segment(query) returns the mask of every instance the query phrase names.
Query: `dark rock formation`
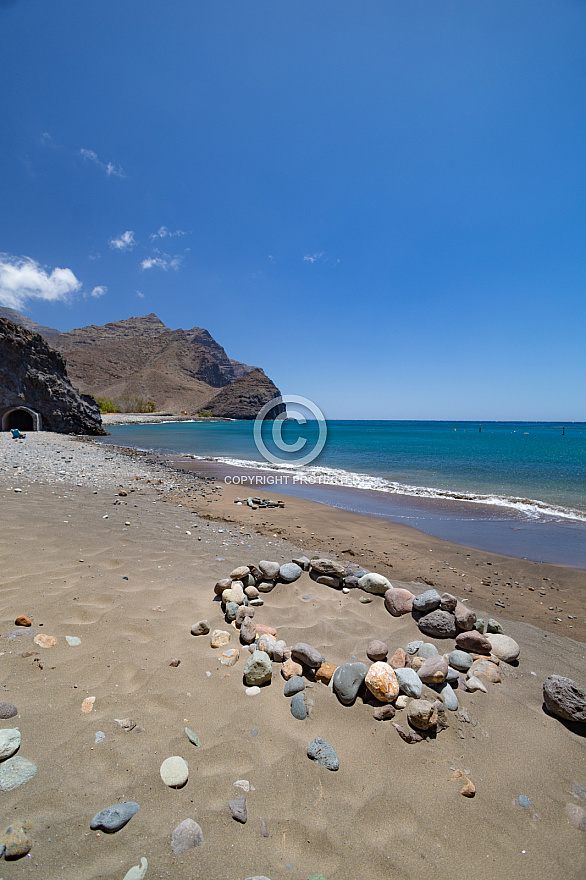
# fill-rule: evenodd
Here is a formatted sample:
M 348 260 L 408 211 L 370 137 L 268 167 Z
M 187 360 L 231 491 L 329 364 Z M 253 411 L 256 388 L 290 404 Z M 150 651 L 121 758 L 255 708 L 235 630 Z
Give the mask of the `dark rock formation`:
M 4 318 L 0 318 L 0 414 L 13 407 L 28 407 L 41 415 L 44 429 L 61 433 L 102 435 L 108 433 L 101 427 L 101 418 L 98 406 L 92 397 L 80 394 L 71 384 L 67 376 L 65 361 L 59 353 L 51 349 L 43 337 Z
M 235 381 L 223 389 L 204 406 L 214 416 L 219 417 L 241 419 L 255 419 L 262 407 L 274 398 L 280 398 L 280 391 L 268 377 L 260 370 L 256 369 Z M 267 417 L 273 419 L 280 414 L 286 412 L 286 406 L 281 402 L 274 407 Z

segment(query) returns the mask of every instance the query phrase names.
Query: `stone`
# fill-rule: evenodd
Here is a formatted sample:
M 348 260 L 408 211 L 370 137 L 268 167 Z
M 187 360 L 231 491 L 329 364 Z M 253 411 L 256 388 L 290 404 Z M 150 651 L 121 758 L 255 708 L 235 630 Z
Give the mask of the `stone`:
M 171 841 L 171 845 L 173 852 L 177 855 L 182 855 L 190 849 L 203 845 L 203 832 L 199 824 L 189 817 L 180 823 L 173 831 Z
M 265 581 L 274 581 L 279 576 L 280 568 L 280 564 L 276 562 L 261 560 L 259 563 L 259 568 Z
M 201 620 L 193 625 L 191 628 L 191 634 L 195 636 L 204 635 L 208 634 L 210 631 L 210 626 L 208 620 Z
M 457 598 L 451 594 L 445 592 L 441 594 L 440 603 L 440 610 L 446 611 L 452 613 L 454 613 L 458 602 Z
M 420 669 L 424 662 L 425 662 L 423 658 L 416 656 L 411 661 L 411 668 L 416 672 Z
M 378 721 L 390 720 L 394 717 L 395 713 L 395 709 L 393 705 L 389 703 L 379 706 L 378 706 L 373 709 L 373 718 Z
M 17 715 L 18 715 L 18 711 L 16 707 L 12 704 L 7 702 L 0 702 L 0 719 L 8 719 Z
M 364 663 L 358 662 L 343 664 L 336 669 L 332 678 L 333 689 L 340 702 L 346 705 L 351 705 L 357 697 L 358 692 L 363 684 L 367 674 L 368 668 Z
M 255 586 L 249 586 L 245 588 L 245 595 L 250 599 L 255 599 L 259 597 L 259 589 Z
M 79 637 L 71 636 L 65 636 L 65 638 L 69 646 L 77 646 L 81 645 L 81 640 Z
M 269 656 L 266 652 L 255 650 L 246 661 L 244 668 L 244 678 L 248 686 L 258 686 L 270 682 L 272 677 L 272 663 Z
M 436 686 L 436 688 L 446 708 L 450 711 L 458 711 L 458 698 L 451 685 L 448 681 L 444 681 L 444 682 Z
M 38 634 L 33 638 L 34 643 L 38 645 L 39 647 L 48 649 L 53 647 L 56 643 L 56 638 L 52 636 L 44 634 Z
M 271 879 L 263 875 L 254 875 L 254 876 L 246 878 L 244 879 L 247 880 L 269 880 Z
M 396 668 L 395 673 L 399 688 L 405 695 L 417 699 L 421 697 L 422 691 L 422 682 L 415 670 L 408 668 Z
M 271 580 L 263 580 L 258 582 L 256 586 L 260 593 L 267 593 L 272 591 L 276 585 L 275 581 Z
M 358 584 L 359 588 L 368 593 L 378 595 L 384 596 L 387 591 L 391 588 L 391 584 L 385 576 L 373 573 L 369 573 L 359 578 Z
M 337 771 L 339 768 L 339 759 L 333 747 L 328 742 L 321 738 L 314 738 L 311 742 L 307 750 L 307 755 L 310 759 L 332 771 Z
M 300 676 L 294 676 L 286 682 L 284 689 L 284 694 L 286 697 L 291 696 L 304 690 L 306 685 L 304 678 Z
M 503 680 L 499 669 L 497 665 L 487 658 L 478 658 L 472 665 L 468 671 L 468 677 L 481 675 L 493 683 L 499 683 Z
M 443 655 L 437 655 L 426 659 L 418 671 L 418 675 L 422 682 L 432 685 L 441 683 L 446 679 L 448 671 L 448 663 L 446 659 Z
M 164 760 L 160 768 L 160 775 L 162 780 L 168 787 L 179 788 L 186 784 L 188 777 L 188 763 L 180 756 L 173 756 Z
M 274 649 L 276 645 L 276 640 L 271 636 L 265 633 L 261 634 L 263 635 L 258 636 L 255 643 L 256 649 L 266 652 L 273 660 L 273 655 Z
M 457 649 L 449 653 L 448 662 L 454 669 L 465 672 L 473 665 L 473 657 L 468 652 Z
M 427 635 L 437 639 L 450 638 L 454 638 L 457 632 L 455 616 L 448 611 L 436 610 L 421 617 L 418 621 L 418 625 L 420 630 Z
M 255 564 L 249 563 L 248 566 L 250 574 L 255 581 L 261 580 L 263 576 L 261 571 Z M 253 584 L 248 584 L 251 586 Z
M 414 640 L 407 644 L 405 649 L 407 654 L 411 655 L 415 655 L 418 651 L 424 644 L 423 640 Z
M 18 756 L 14 756 L 7 759 L 0 764 L 0 791 L 11 791 L 26 783 L 36 775 L 37 769 L 33 763 L 22 757 Z
M 309 876 L 307 880 L 327 880 L 327 876 L 320 872 L 316 873 L 314 873 Z
M 365 679 L 366 686 L 376 699 L 384 703 L 390 703 L 399 695 L 399 687 L 395 673 L 391 666 L 384 662 L 379 661 L 372 664 L 368 670 Z
M 451 779 L 462 778 L 466 784 L 463 787 L 459 793 L 466 797 L 471 798 L 475 796 L 476 790 L 474 785 L 467 775 L 462 770 L 456 769 L 453 773 Z
M 293 562 L 291 562 L 280 566 L 279 575 L 280 579 L 286 583 L 291 583 L 297 580 L 302 575 L 303 571 L 302 567 Z
M 441 601 L 441 597 L 438 591 L 434 589 L 430 589 L 414 597 L 413 602 L 413 611 L 422 614 L 427 614 L 439 608 Z
M 273 627 L 265 624 L 256 623 L 256 629 L 259 634 L 263 633 L 271 636 L 276 638 L 277 634 L 277 630 Z
M 94 743 L 95 745 L 99 744 L 105 740 L 106 736 L 104 732 L 102 731 L 96 731 L 95 734 L 94 739 Z
M 384 593 L 384 602 L 386 610 L 394 617 L 399 617 L 412 612 L 414 594 L 408 590 L 401 588 L 391 588 Z
M 229 644 L 230 640 L 230 633 L 222 630 L 216 629 L 211 634 L 210 640 L 210 644 L 212 648 L 220 648 L 224 647 Z
M 245 694 L 248 696 L 256 696 L 260 694 L 261 692 L 260 687 L 256 686 L 252 686 L 245 688 Z
M 501 660 L 508 663 L 512 663 L 518 659 L 520 652 L 520 647 L 516 641 L 507 635 L 501 634 L 495 634 L 489 633 L 486 637 L 490 644 L 493 653 Z
M 264 601 L 263 599 L 259 597 L 259 598 L 250 599 L 249 602 L 249 606 L 260 607 L 264 605 Z
M 343 581 L 336 577 L 327 575 L 320 575 L 313 578 L 318 583 L 327 586 L 334 589 L 338 589 L 342 586 Z
M 219 657 L 221 665 L 225 666 L 230 667 L 234 666 L 238 661 L 240 654 L 238 648 L 228 648 L 221 652 Z
M 20 615 L 16 617 L 14 622 L 16 626 L 28 627 L 32 626 L 32 621 L 28 616 L 24 615 Z
M 526 808 L 530 806 L 531 805 L 531 801 L 527 796 L 523 795 L 519 795 L 518 800 L 519 805 Z
M 392 722 L 394 728 L 395 728 L 402 739 L 409 744 L 414 744 L 423 741 L 423 737 L 422 737 L 414 731 L 408 730 L 404 730 L 397 722 Z
M 0 729 L 0 760 L 3 760 L 12 756 L 19 749 L 21 742 L 21 733 L 17 728 L 11 729 L 8 728 L 4 729 Z
M 353 575 L 349 575 L 344 578 L 343 582 L 343 590 L 351 591 L 349 589 L 355 589 L 359 587 L 359 579 Z
M 456 644 L 458 648 L 475 653 L 487 655 L 491 653 L 492 647 L 487 637 L 475 630 L 460 632 L 456 637 Z
M 424 660 L 430 657 L 435 656 L 439 653 L 435 645 L 428 643 L 424 642 L 419 646 L 417 653 L 417 657 Z
M 312 559 L 310 562 L 310 571 L 317 573 L 319 575 L 334 576 L 340 579 L 344 579 L 346 572 L 344 565 L 335 561 L 324 559 Z
M 291 659 L 286 659 L 281 667 L 281 673 L 282 677 L 286 680 L 290 680 L 294 676 L 303 676 L 303 667 L 298 663 Z
M 225 605 L 229 602 L 234 602 L 238 605 L 244 604 L 245 595 L 244 592 L 244 587 L 241 581 L 232 581 L 232 586 L 222 592 L 222 601 Z
M 102 810 L 94 816 L 90 823 L 90 830 L 102 830 L 108 833 L 113 833 L 119 830 L 127 824 L 130 820 L 140 809 L 138 803 L 133 801 L 116 804 Z
M 436 706 L 427 700 L 423 699 L 416 699 L 410 703 L 407 711 L 410 724 L 419 730 L 427 730 L 437 725 L 437 710 Z
M 500 623 L 492 618 L 488 618 L 486 630 L 487 634 L 498 634 L 503 635 L 504 633 L 503 629 Z
M 476 619 L 476 614 L 470 609 L 462 603 L 458 601 L 454 613 L 455 615 L 456 625 L 459 631 L 466 632 L 473 630 Z
M 325 661 L 325 659 L 319 651 L 306 643 L 298 642 L 291 647 L 291 655 L 292 659 L 306 666 L 311 669 L 318 669 Z
M 453 685 L 459 683 L 460 679 L 460 673 L 455 669 L 448 665 L 448 673 L 446 677 L 446 681 Z
M 301 567 L 304 571 L 308 571 L 310 567 L 310 561 L 308 557 L 304 556 L 300 556 L 293 559 L 292 561 Z
M 293 697 L 290 704 L 290 709 L 292 716 L 299 720 L 304 720 L 307 716 L 307 709 L 305 695 L 303 692 L 298 692 Z
M 362 604 L 368 604 L 372 603 L 372 597 L 368 595 L 366 596 L 360 596 L 359 601 Z
M 578 805 L 570 803 L 567 803 L 565 809 L 566 817 L 573 826 L 579 830 L 586 831 L 586 810 Z
M 243 797 L 239 797 L 229 802 L 229 806 L 233 819 L 241 824 L 245 824 L 247 821 L 247 814 L 246 799 Z
M 388 661 L 392 668 L 396 669 L 399 668 L 407 668 L 410 664 L 409 656 L 406 651 L 402 648 L 397 648 L 390 660 Z
M 546 709 L 552 714 L 559 718 L 566 720 L 583 724 L 586 723 L 586 690 L 580 685 L 569 678 L 557 675 L 550 675 L 543 684 L 543 697 Z
M 140 861 L 140 865 L 135 866 L 131 867 L 122 880 L 144 880 L 148 867 L 148 860 L 143 856 Z
M 191 743 L 197 747 L 201 746 L 200 738 L 196 735 L 194 731 L 187 727 L 185 727 L 184 732 L 187 737 Z
M 245 605 L 237 606 L 235 621 L 237 627 L 240 627 L 246 617 L 254 618 L 255 610 L 249 606 Z
M 243 644 L 251 645 L 255 641 L 257 632 L 255 623 L 252 618 L 247 616 L 242 623 L 240 629 L 240 639 Z
M 328 685 L 331 679 L 337 668 L 335 664 L 325 662 L 319 667 L 315 673 L 315 679 L 320 682 L 324 684 Z
M 484 634 L 485 622 L 482 618 L 477 618 L 477 619 L 474 624 L 473 628 L 479 632 Z
M 249 566 L 244 565 L 238 567 L 231 572 L 229 576 L 232 581 L 237 580 L 241 581 L 245 578 L 250 574 L 250 570 Z
M 473 675 L 466 679 L 465 685 L 466 689 L 470 692 L 478 691 L 479 690 L 487 694 L 487 689 L 483 682 L 478 678 Z
M 248 611 L 247 606 L 240 606 L 234 602 L 230 601 L 226 603 L 225 610 L 225 617 L 228 622 L 236 621 L 237 616 L 238 612 L 241 608 L 246 611 Z
M 214 593 L 221 596 L 225 589 L 231 589 L 232 582 L 229 578 L 225 578 L 220 580 L 215 584 L 214 589 Z
M 396 699 L 394 704 L 395 708 L 401 710 L 407 707 L 409 701 L 409 697 L 403 693 Z
M 383 641 L 377 640 L 373 640 L 367 644 L 366 651 L 367 657 L 374 662 L 386 660 L 388 653 L 388 646 Z
M 30 826 L 28 823 L 23 823 L 15 820 L 0 836 L 0 858 L 3 849 L 6 861 L 16 860 L 25 856 L 29 853 L 32 847 L 32 841 L 29 836 Z

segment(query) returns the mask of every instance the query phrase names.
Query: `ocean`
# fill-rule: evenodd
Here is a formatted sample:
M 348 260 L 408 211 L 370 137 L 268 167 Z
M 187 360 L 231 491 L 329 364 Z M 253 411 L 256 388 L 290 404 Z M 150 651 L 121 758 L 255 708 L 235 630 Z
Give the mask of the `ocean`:
M 320 424 L 312 420 L 301 426 L 290 420 L 282 425 L 282 442 L 272 436 L 272 422 L 264 422 L 262 438 L 270 455 L 278 456 L 284 463 L 267 462 L 256 447 L 252 421 L 214 422 L 175 422 L 111 427 L 108 442 L 175 456 L 189 456 L 219 477 L 242 485 L 242 494 L 269 497 L 271 491 L 304 497 L 356 512 L 380 516 L 465 545 L 526 558 L 586 568 L 586 423 L 502 422 L 378 421 L 328 421 L 325 445 L 315 460 L 301 465 L 294 464 L 317 443 Z M 296 443 L 302 450 L 292 453 L 281 450 Z

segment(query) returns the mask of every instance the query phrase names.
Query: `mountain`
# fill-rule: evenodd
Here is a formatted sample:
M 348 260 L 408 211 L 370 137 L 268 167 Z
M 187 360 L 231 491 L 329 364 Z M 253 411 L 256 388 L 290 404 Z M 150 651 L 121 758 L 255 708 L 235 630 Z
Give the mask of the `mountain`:
M 237 392 L 221 399 L 222 410 L 228 418 L 254 418 L 261 406 L 280 393 L 261 369 L 230 359 L 221 345 L 203 328 L 170 330 L 155 314 L 151 314 L 108 323 L 102 326 L 91 325 L 62 333 L 48 328 L 41 329 L 51 345 L 64 356 L 71 381 L 84 393 L 114 401 L 125 411 L 139 409 L 151 400 L 158 411 L 166 411 L 195 413 L 212 408 L 212 402 L 221 390 L 254 373 L 253 380 L 237 388 Z M 31 320 L 10 309 L 3 309 L 14 315 L 22 326 L 35 325 Z
M 61 355 L 52 349 L 41 335 L 0 317 L 0 416 L 6 416 L 6 429 L 13 427 L 32 428 L 32 418 L 26 411 L 26 407 L 41 415 L 43 429 L 62 433 L 101 435 L 108 433 L 102 428 L 99 407 L 92 397 L 79 394 L 68 379 L 65 362 Z
M 254 419 L 262 407 L 273 399 L 281 397 L 280 391 L 268 377 L 260 369 L 255 369 L 223 388 L 206 406 L 206 410 L 210 412 L 212 416 L 239 419 Z M 273 419 L 278 415 L 286 411 L 286 406 L 281 402 L 275 405 L 267 417 Z
M 0 318 L 4 318 L 33 332 L 38 333 L 46 338 L 59 335 L 61 331 L 38 324 L 31 319 L 10 308 L 0 306 Z

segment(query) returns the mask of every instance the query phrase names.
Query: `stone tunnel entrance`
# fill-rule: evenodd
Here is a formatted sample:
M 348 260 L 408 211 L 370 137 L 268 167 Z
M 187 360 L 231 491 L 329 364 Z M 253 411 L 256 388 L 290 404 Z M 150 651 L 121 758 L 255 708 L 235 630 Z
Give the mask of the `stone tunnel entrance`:
M 40 414 L 26 407 L 19 406 L 8 409 L 2 414 L 1 427 L 1 431 L 8 431 L 13 428 L 23 431 L 38 431 L 42 430 L 42 423 Z

